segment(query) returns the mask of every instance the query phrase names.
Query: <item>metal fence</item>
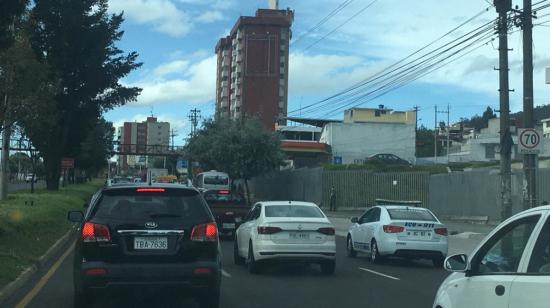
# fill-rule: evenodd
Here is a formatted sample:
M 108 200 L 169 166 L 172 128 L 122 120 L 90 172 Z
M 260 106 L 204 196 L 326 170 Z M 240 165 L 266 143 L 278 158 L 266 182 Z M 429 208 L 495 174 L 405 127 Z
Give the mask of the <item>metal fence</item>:
M 429 173 L 376 173 L 365 170 L 347 170 L 345 171 L 324 171 L 323 176 L 322 202 L 324 207 L 328 207 L 330 203 L 330 191 L 333 186 L 335 190 L 335 201 L 337 209 L 344 209 L 363 208 L 374 205 L 376 199 L 407 200 L 414 200 L 421 201 L 423 206 L 428 206 L 429 182 Z

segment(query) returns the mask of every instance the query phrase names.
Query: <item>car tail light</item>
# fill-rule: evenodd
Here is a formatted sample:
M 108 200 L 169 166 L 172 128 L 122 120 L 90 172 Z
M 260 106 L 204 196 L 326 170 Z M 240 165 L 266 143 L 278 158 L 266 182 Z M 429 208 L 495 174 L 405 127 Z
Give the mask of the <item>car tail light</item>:
M 139 192 L 165 192 L 165 189 L 163 188 L 137 188 L 136 191 Z
M 258 234 L 274 234 L 282 231 L 282 229 L 278 227 L 260 226 L 257 228 Z
M 107 274 L 107 272 L 105 268 L 90 268 L 85 271 L 85 275 L 90 276 L 103 276 Z
M 84 242 L 107 242 L 111 241 L 110 232 L 108 226 L 94 223 L 90 222 L 86 222 L 82 229 L 81 235 Z
M 335 229 L 331 227 L 325 227 L 317 229 L 317 232 L 327 235 L 335 235 Z
M 211 274 L 212 272 L 210 268 L 206 268 L 201 267 L 193 269 L 193 273 L 196 275 L 204 275 Z
M 435 228 L 434 231 L 435 233 L 440 235 L 447 236 L 448 232 L 448 231 L 446 227 L 441 227 L 439 228 Z
M 218 194 L 222 195 L 226 195 L 230 194 L 230 191 L 228 190 L 220 190 L 219 189 Z
M 384 232 L 387 233 L 399 233 L 404 231 L 404 227 L 400 226 L 390 225 L 384 225 L 383 228 Z
M 208 223 L 206 224 L 198 225 L 194 227 L 191 233 L 191 239 L 192 241 L 201 242 L 212 242 L 217 241 L 218 236 L 218 232 L 217 227 L 215 223 Z

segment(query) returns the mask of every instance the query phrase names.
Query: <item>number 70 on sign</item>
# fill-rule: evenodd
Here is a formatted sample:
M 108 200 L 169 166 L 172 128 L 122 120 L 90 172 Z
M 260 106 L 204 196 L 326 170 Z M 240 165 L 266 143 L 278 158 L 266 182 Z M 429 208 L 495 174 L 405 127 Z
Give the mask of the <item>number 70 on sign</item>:
M 540 152 L 541 142 L 541 133 L 535 129 L 529 128 L 518 129 L 518 145 L 520 153 L 527 154 L 537 154 Z

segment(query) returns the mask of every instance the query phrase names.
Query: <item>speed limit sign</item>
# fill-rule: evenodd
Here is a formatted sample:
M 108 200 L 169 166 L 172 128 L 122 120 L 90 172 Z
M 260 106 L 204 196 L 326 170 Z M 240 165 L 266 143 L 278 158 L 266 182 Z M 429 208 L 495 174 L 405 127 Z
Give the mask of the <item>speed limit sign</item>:
M 520 153 L 525 154 L 537 154 L 540 152 L 541 142 L 541 134 L 537 130 L 530 128 L 524 128 L 518 130 L 518 142 Z

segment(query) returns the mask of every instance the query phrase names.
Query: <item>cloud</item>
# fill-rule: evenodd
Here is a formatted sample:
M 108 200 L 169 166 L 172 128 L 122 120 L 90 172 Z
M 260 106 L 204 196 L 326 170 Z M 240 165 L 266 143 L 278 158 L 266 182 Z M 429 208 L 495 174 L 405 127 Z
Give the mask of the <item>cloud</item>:
M 168 0 L 109 0 L 109 9 L 113 12 L 119 12 L 124 11 L 126 17 L 130 20 L 139 24 L 151 24 L 156 31 L 176 37 L 181 37 L 188 33 L 192 27 L 191 19 L 184 11 L 179 9 L 172 1 Z
M 213 23 L 219 21 L 225 20 L 225 16 L 219 11 L 206 11 L 194 19 L 198 22 L 203 23 Z
M 153 74 L 130 85 L 144 88 L 137 102 L 132 104 L 142 106 L 163 103 L 206 103 L 210 102 L 215 98 L 216 58 L 214 55 L 189 64 L 190 60 L 181 59 L 162 64 L 153 70 Z M 190 58 L 196 57 L 192 54 Z

